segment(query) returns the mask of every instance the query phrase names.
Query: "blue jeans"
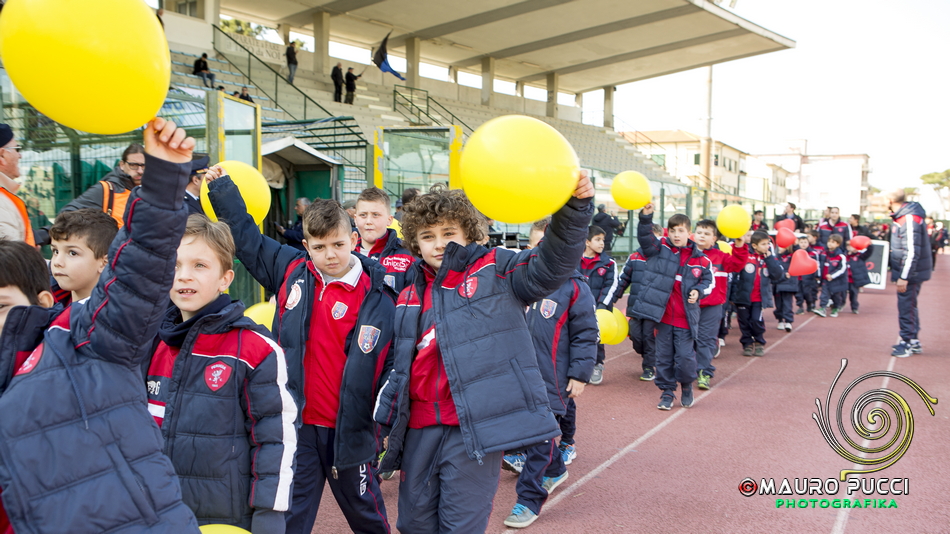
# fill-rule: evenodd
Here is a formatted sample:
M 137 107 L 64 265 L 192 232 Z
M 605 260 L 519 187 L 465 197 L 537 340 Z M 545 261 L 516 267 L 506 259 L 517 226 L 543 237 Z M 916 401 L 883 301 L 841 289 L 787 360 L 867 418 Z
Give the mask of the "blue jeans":
M 288 80 L 292 85 L 295 75 L 298 65 L 296 64 L 288 64 L 289 72 L 288 76 Z
M 199 72 L 198 75 L 203 79 L 203 83 L 205 86 L 213 88 L 215 83 L 215 74 L 208 72 Z M 210 86 L 209 82 L 210 79 Z

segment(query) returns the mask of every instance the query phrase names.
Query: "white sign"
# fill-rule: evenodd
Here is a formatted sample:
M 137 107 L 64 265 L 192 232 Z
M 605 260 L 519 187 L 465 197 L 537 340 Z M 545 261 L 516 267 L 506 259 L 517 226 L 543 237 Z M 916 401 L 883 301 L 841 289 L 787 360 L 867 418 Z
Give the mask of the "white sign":
M 243 46 L 249 51 L 260 59 L 266 62 L 282 66 L 285 64 L 285 46 L 257 39 L 256 38 L 235 33 L 228 33 L 228 35 Z M 233 47 L 233 44 L 226 40 L 222 40 L 225 48 L 225 52 L 234 53 L 239 53 L 238 47 Z M 230 51 L 231 47 L 235 48 Z

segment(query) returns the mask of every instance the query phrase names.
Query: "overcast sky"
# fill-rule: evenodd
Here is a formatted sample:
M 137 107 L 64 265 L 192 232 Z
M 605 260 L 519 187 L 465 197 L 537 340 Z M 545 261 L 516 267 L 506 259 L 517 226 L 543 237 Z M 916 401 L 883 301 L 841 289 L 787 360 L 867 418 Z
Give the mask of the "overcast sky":
M 796 48 L 714 66 L 713 137 L 749 153 L 784 152 L 790 139 L 807 139 L 809 154 L 868 153 L 871 159 L 870 183 L 882 188 L 918 185 L 920 175 L 950 168 L 950 107 L 946 101 L 950 86 L 950 41 L 946 32 L 950 21 L 950 0 L 914 0 L 903 2 L 876 0 L 739 0 L 733 12 L 765 28 L 798 42 Z M 614 113 L 637 130 L 682 129 L 702 134 L 700 118 L 705 115 L 705 68 L 619 87 Z M 585 108 L 596 105 L 596 98 L 585 98 Z

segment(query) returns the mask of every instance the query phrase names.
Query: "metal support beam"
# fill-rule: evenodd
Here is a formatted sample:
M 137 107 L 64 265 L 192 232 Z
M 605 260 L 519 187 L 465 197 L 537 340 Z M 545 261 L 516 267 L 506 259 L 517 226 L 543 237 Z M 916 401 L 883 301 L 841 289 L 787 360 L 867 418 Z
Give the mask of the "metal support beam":
M 406 61 L 407 65 L 406 76 L 406 82 L 409 87 L 417 88 L 421 88 L 421 82 L 419 73 L 420 55 L 421 42 L 419 38 L 414 37 L 406 40 Z
M 491 57 L 482 58 L 482 77 L 481 100 L 482 105 L 491 107 L 493 104 L 493 88 L 495 65 L 495 59 Z
M 319 76 L 328 74 L 330 69 L 329 48 L 330 32 L 330 12 L 315 12 L 312 17 L 313 21 L 314 52 L 313 57 L 313 70 L 316 75 Z
M 557 100 L 558 92 L 559 74 L 556 72 L 551 72 L 546 75 L 547 87 L 546 117 L 557 118 L 558 114 Z
M 604 105 L 603 116 L 603 127 L 614 129 L 614 122 L 613 118 L 614 114 L 614 94 L 617 88 L 613 86 L 608 86 L 603 88 L 604 95 L 603 96 Z

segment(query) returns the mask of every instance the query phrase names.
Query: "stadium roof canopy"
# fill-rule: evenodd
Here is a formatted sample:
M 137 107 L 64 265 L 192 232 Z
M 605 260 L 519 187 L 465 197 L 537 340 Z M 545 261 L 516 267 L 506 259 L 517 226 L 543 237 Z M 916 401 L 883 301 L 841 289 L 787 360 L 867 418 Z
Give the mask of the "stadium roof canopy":
M 398 54 L 408 38 L 419 37 L 421 61 L 480 72 L 483 57 L 495 58 L 494 77 L 543 86 L 549 73 L 557 73 L 559 90 L 578 93 L 794 47 L 795 42 L 737 16 L 707 0 L 265 0 L 220 0 L 221 13 L 272 26 L 283 24 L 299 30 L 312 30 L 315 13 L 330 13 L 330 35 L 333 40 L 372 49 L 392 29 L 388 50 Z

